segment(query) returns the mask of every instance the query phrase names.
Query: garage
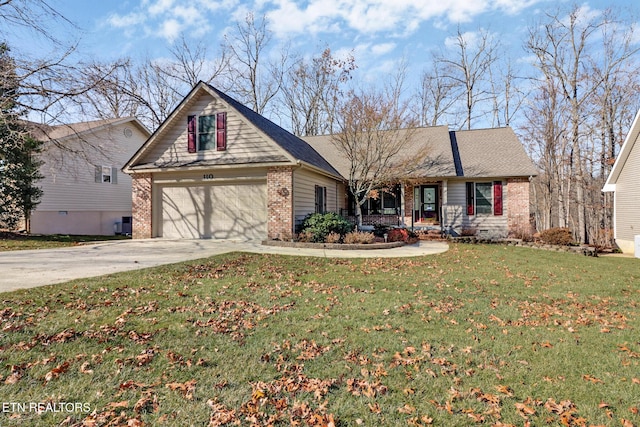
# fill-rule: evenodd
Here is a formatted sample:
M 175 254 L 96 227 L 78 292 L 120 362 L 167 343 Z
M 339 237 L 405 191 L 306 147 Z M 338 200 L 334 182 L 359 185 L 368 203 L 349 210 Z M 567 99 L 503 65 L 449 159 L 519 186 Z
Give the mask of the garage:
M 165 238 L 174 239 L 200 239 L 205 238 L 247 240 L 261 240 L 267 238 L 267 205 L 266 182 L 253 182 L 243 183 L 208 184 L 183 186 L 163 186 L 161 190 L 162 204 L 162 211 L 161 229 L 158 234 Z

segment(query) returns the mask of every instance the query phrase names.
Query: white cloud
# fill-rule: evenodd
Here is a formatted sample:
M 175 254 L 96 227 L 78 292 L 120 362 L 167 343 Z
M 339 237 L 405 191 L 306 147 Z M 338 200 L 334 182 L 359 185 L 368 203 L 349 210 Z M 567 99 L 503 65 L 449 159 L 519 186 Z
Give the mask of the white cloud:
M 545 0 L 396 0 L 311 0 L 304 2 L 293 0 L 270 0 L 271 9 L 268 13 L 268 17 L 274 24 L 274 31 L 281 37 L 292 34 L 313 34 L 334 32 L 349 29 L 366 34 L 377 34 L 387 32 L 407 35 L 417 31 L 421 23 L 431 20 L 431 25 L 442 26 L 451 23 L 468 22 L 480 14 L 493 10 L 515 15 L 526 8 Z M 261 0 L 260 5 L 267 4 L 267 0 Z
M 372 46 L 371 50 L 372 54 L 376 55 L 377 56 L 383 55 L 392 51 L 396 48 L 396 43 L 381 43 L 383 44 L 379 44 Z
M 158 0 L 155 4 L 151 4 L 146 10 L 152 15 L 158 15 L 163 14 L 169 11 L 173 6 L 175 0 Z
M 126 28 L 144 23 L 146 19 L 145 15 L 141 13 L 129 13 L 131 14 L 123 15 L 113 14 L 109 16 L 107 20 L 110 25 L 117 28 Z
M 173 19 L 168 19 L 163 22 L 160 29 L 159 34 L 164 38 L 170 41 L 175 40 L 179 36 L 181 31 L 182 31 L 183 27 L 177 20 Z

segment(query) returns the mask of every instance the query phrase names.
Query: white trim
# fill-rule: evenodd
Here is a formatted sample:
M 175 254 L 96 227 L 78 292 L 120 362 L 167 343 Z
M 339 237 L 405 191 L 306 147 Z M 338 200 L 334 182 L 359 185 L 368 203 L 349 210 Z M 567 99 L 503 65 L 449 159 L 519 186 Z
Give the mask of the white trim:
M 635 142 L 640 134 L 640 111 L 638 111 L 634 119 L 633 123 L 611 170 L 602 191 L 605 192 L 615 191 L 615 185 L 620 174 L 626 162 Z

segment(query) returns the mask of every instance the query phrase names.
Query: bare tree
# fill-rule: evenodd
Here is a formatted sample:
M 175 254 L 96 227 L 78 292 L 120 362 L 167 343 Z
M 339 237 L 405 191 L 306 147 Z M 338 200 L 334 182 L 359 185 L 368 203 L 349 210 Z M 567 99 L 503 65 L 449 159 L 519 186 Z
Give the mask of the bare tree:
M 492 105 L 491 123 L 493 127 L 509 126 L 522 107 L 527 95 L 518 82 L 525 79 L 518 77 L 510 58 L 505 58 L 500 66 L 488 68 L 491 89 L 490 94 Z
M 566 218 L 567 225 L 571 227 L 577 240 L 585 243 L 589 241 L 589 229 L 593 230 L 593 226 L 587 223 L 587 208 L 591 203 L 587 198 L 592 177 L 589 172 L 592 138 L 589 132 L 589 119 L 594 116 L 594 103 L 597 93 L 605 86 L 611 75 L 619 72 L 621 66 L 626 63 L 637 50 L 631 48 L 629 43 L 620 43 L 620 36 L 607 30 L 622 23 L 618 20 L 613 20 L 611 10 L 594 17 L 581 8 L 575 6 L 566 16 L 560 12 L 546 15 L 547 22 L 531 28 L 526 47 L 536 58 L 534 65 L 541 71 L 545 81 L 553 81 L 560 92 L 558 107 L 562 113 L 563 127 L 567 129 L 566 136 L 570 149 L 560 166 L 568 168 L 566 175 L 570 189 L 566 192 L 562 192 L 569 200 L 559 201 L 559 205 L 567 209 Z M 608 43 L 612 43 L 620 49 L 607 48 Z M 628 26 L 623 30 L 632 32 L 632 27 Z
M 181 37 L 168 47 L 172 57 L 167 63 L 163 71 L 172 80 L 185 86 L 190 89 L 200 81 L 207 83 L 211 83 L 222 75 L 228 67 L 227 53 L 224 49 L 220 49 L 218 56 L 213 59 L 209 57 L 208 46 L 203 40 L 193 43 L 186 40 L 183 33 Z M 185 93 L 182 89 L 181 93 Z
M 235 33 L 226 36 L 224 48 L 228 53 L 229 74 L 228 89 L 238 95 L 241 101 L 258 113 L 264 115 L 270 103 L 279 93 L 282 87 L 283 77 L 288 66 L 288 54 L 287 49 L 283 49 L 277 59 L 271 61 L 267 55 L 272 37 L 272 33 L 268 28 L 265 16 L 256 22 L 254 15 L 251 13 L 246 16 L 244 23 L 237 25 Z
M 442 74 L 441 65 L 434 57 L 430 69 L 425 69 L 422 73 L 420 83 L 420 87 L 417 95 L 420 124 L 424 126 L 434 126 L 447 124 L 447 119 L 452 113 L 452 109 L 457 101 L 458 97 L 455 86 L 451 80 L 446 78 Z
M 348 161 L 349 165 L 348 187 L 355 200 L 357 225 L 362 226 L 362 206 L 373 190 L 397 181 L 410 175 L 413 169 L 419 166 L 422 162 L 417 156 L 406 156 L 400 155 L 407 150 L 413 135 L 413 130 L 417 122 L 408 112 L 407 105 L 399 104 L 397 99 L 389 98 L 380 93 L 362 91 L 358 93 L 351 91 L 340 108 L 338 116 L 339 132 L 332 136 L 332 142 Z
M 299 135 L 316 135 L 333 133 L 334 118 L 336 107 L 342 91 L 342 86 L 350 80 L 352 71 L 356 69 L 354 56 L 350 55 L 344 59 L 334 58 L 330 48 L 325 48 L 319 56 L 307 61 L 303 59 L 298 60 L 295 66 L 290 69 L 286 77 L 287 84 L 283 86 L 282 98 L 292 122 L 292 133 Z
M 436 59 L 443 67 L 442 76 L 462 89 L 465 117 L 461 127 L 471 128 L 475 120 L 479 115 L 477 111 L 478 104 L 490 99 L 490 87 L 486 84 L 490 69 L 496 60 L 499 45 L 490 32 L 482 30 L 472 34 L 462 34 L 459 28 L 453 43 L 454 56 L 442 55 Z
M 128 57 L 107 63 L 93 62 L 83 67 L 82 82 L 91 88 L 85 95 L 75 98 L 77 108 L 86 116 L 96 118 L 106 118 L 135 116 L 151 129 L 157 128 L 169 115 L 189 91 L 200 81 L 211 82 L 219 78 L 226 70 L 227 63 L 224 51 L 216 58 L 209 58 L 207 48 L 201 41 L 192 45 L 183 36 L 168 48 L 172 56 L 168 58 L 156 59 L 147 58 L 139 63 Z

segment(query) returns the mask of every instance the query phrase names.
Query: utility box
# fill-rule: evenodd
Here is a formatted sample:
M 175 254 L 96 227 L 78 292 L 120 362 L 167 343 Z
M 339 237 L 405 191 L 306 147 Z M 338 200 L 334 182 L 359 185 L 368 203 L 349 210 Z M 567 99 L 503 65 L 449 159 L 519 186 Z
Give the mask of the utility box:
M 122 217 L 122 221 L 121 232 L 124 235 L 131 235 L 132 233 L 132 217 L 128 216 L 129 217 Z
M 636 258 L 640 258 L 640 235 L 635 235 L 635 247 L 634 245 L 635 251 L 635 256 Z

